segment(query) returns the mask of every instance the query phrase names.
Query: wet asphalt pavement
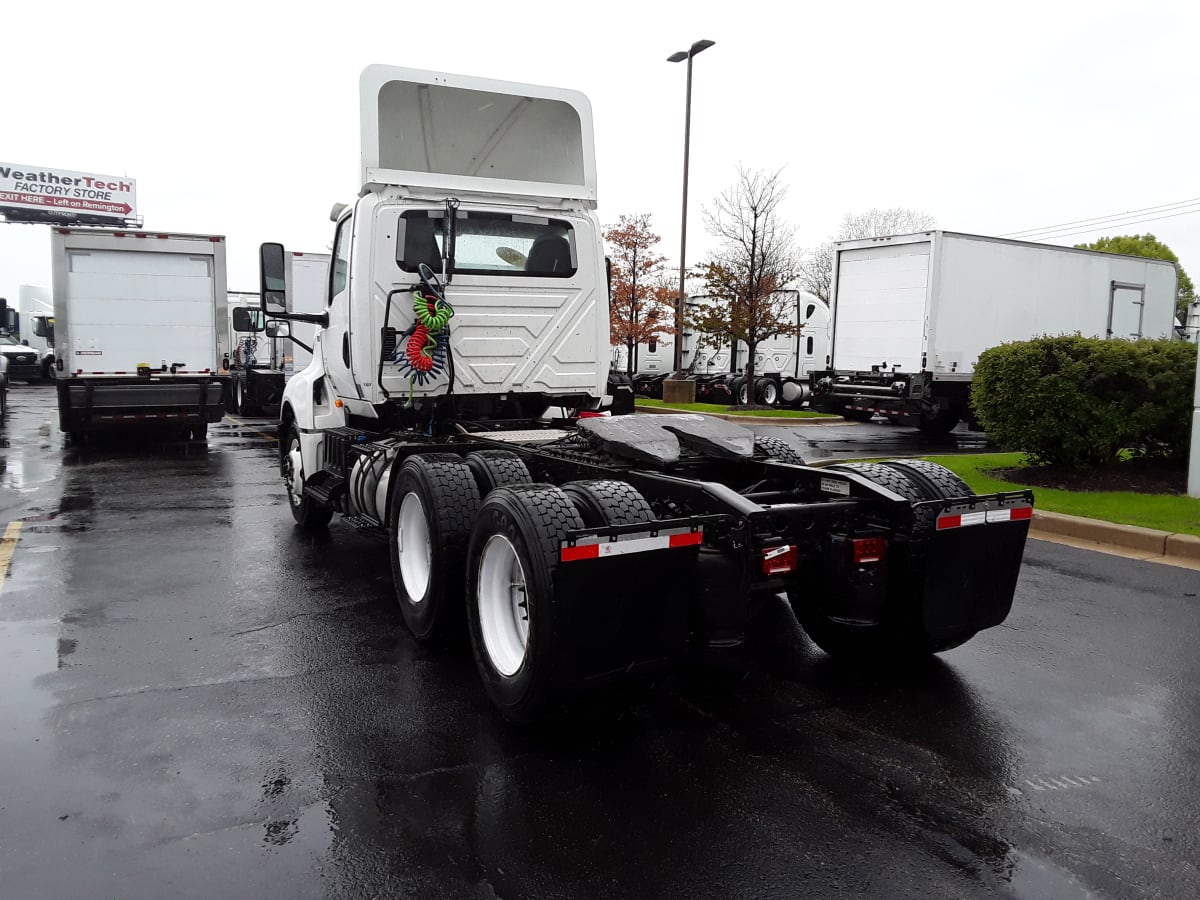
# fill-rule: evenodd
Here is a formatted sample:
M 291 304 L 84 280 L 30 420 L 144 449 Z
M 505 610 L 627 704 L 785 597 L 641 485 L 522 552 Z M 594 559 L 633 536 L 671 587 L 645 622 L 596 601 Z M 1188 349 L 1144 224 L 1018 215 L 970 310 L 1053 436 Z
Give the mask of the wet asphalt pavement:
M 782 601 L 756 621 L 748 673 L 680 674 L 530 731 L 507 727 L 490 711 L 465 647 L 422 648 L 409 637 L 394 605 L 385 545 L 336 522 L 325 537 L 294 529 L 277 476 L 268 423 L 226 421 L 210 429 L 210 442 L 67 446 L 54 421 L 52 388 L 17 386 L 0 437 L 0 528 L 20 529 L 8 576 L 0 587 L 0 897 L 22 898 L 401 897 L 1200 897 L 1200 656 L 1196 653 L 1200 574 L 1031 541 L 1010 620 L 912 673 L 856 671 L 834 664 L 806 641 Z

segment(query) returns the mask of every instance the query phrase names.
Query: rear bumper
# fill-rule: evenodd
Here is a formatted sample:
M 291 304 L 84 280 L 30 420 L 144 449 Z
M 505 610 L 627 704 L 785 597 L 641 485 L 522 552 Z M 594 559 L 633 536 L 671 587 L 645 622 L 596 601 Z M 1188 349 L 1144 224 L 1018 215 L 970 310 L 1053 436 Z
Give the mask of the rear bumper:
M 145 423 L 176 423 L 191 424 L 218 422 L 223 416 L 223 379 L 210 375 L 206 376 L 153 376 L 148 378 L 133 376 L 99 377 L 74 377 L 57 381 L 60 427 L 66 432 L 85 431 L 122 425 Z

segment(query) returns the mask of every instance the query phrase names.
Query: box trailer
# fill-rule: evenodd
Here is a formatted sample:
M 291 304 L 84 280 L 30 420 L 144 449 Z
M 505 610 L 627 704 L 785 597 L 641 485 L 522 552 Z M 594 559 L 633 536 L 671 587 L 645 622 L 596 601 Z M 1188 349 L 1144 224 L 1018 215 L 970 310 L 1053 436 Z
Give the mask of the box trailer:
M 1178 276 L 1174 262 L 944 231 L 837 242 L 833 272 L 831 350 L 827 367 L 811 375 L 815 406 L 862 420 L 878 414 L 913 423 L 930 433 L 947 433 L 962 419 L 974 424 L 968 389 L 980 354 L 989 347 L 1044 335 L 1072 334 L 1113 339 L 1165 338 L 1172 335 Z
M 114 427 L 176 424 L 194 439 L 204 439 L 208 423 L 221 420 L 223 384 L 218 370 L 226 348 L 226 245 L 222 236 L 55 227 L 51 235 L 57 381 L 60 427 L 78 442 L 90 431 Z

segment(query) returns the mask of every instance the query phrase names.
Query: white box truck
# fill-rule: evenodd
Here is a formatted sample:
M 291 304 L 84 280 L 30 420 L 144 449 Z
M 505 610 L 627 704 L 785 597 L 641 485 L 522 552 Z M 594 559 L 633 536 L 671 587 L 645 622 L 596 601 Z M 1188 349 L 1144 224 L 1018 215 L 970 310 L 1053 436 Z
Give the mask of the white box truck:
M 118 426 L 177 424 L 194 439 L 204 439 L 208 423 L 221 420 L 223 384 L 219 371 L 226 338 L 226 245 L 222 236 L 63 227 L 51 231 L 57 382 L 60 428 L 78 442 L 90 431 Z
M 830 358 L 825 369 L 811 374 L 815 406 L 865 421 L 876 414 L 915 424 L 927 433 L 946 433 L 963 419 L 974 425 L 968 390 L 980 353 L 999 344 L 1047 335 L 1073 334 L 1112 339 L 1164 338 L 1172 336 L 1178 272 L 1172 262 L 945 231 L 838 242 L 835 246 L 831 307 L 833 319 Z

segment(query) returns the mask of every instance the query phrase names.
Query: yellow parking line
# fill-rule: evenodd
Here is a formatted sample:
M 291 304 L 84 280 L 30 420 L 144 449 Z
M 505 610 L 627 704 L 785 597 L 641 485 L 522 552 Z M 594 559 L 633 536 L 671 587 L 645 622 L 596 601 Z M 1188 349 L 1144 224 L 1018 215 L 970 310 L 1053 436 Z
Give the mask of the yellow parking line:
M 269 434 L 254 427 L 232 415 L 227 413 L 225 417 L 239 426 L 255 432 L 270 440 L 277 441 L 279 437 Z
M 22 522 L 14 521 L 9 523 L 0 542 L 0 590 L 2 590 L 22 526 Z

